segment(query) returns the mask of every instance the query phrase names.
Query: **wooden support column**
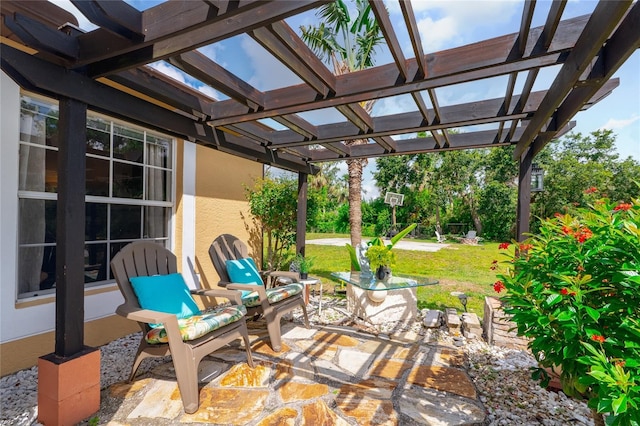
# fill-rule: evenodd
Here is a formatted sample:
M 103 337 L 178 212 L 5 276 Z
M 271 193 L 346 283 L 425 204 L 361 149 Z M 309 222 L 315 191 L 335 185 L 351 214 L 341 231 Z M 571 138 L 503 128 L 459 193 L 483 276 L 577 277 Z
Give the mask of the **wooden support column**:
M 306 227 L 307 213 L 307 204 L 308 182 L 308 174 L 299 172 L 298 175 L 298 189 L 297 212 L 296 239 L 296 253 L 300 254 L 304 256 L 305 254 Z
M 521 157 L 519 163 L 518 189 L 516 236 L 517 241 L 522 241 L 526 239 L 525 233 L 529 232 L 530 211 L 531 209 L 531 171 L 533 156 L 533 149 L 528 149 Z
M 38 361 L 38 420 L 48 426 L 76 424 L 99 410 L 100 404 L 100 353 L 98 349 L 84 346 L 84 264 L 85 210 L 86 130 L 87 104 L 73 99 L 61 98 L 59 104 L 59 145 L 57 171 L 58 177 L 56 252 L 56 303 L 55 352 L 41 357 Z
M 87 105 L 75 100 L 62 98 L 60 101 L 58 171 L 57 232 L 56 261 L 56 311 L 55 354 L 61 357 L 69 357 L 82 350 L 84 338 L 84 240 L 85 208 L 86 132 Z

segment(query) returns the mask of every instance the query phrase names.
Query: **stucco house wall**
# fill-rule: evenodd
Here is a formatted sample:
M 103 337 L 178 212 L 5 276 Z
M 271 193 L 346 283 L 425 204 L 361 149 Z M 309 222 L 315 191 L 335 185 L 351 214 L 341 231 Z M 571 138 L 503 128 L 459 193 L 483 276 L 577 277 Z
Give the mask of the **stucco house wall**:
M 262 176 L 263 168 L 261 164 L 236 157 L 177 139 L 174 152 L 173 211 L 170 223 L 170 248 L 178 257 L 179 267 L 190 286 L 198 285 L 198 280 L 208 287 L 216 286 L 218 278 L 208 257 L 208 247 L 214 237 L 221 233 L 233 233 L 248 241 L 252 226 L 244 193 L 244 185 L 250 185 L 253 178 Z M 55 296 L 51 294 L 20 299 L 17 298 L 18 233 L 18 175 L 20 104 L 21 88 L 4 73 L 0 72 L 0 204 L 0 376 L 35 365 L 39 356 L 54 352 Z M 139 330 L 136 324 L 114 315 L 115 309 L 123 300 L 114 281 L 85 289 L 85 344 L 97 347 L 114 339 Z

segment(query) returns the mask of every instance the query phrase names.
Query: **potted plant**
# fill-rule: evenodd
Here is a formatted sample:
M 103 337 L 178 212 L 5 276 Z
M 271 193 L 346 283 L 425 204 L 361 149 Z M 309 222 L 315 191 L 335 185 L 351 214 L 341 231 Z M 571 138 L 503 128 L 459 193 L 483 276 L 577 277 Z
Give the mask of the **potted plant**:
M 300 275 L 300 279 L 308 279 L 308 274 L 315 260 L 311 257 L 306 257 L 300 254 L 299 253 L 293 261 L 297 268 L 296 268 Z
M 545 368 L 561 367 L 560 379 L 564 392 L 569 396 L 587 398 L 596 425 L 604 425 L 603 413 L 609 414 L 608 425 L 631 425 L 640 418 L 640 311 L 640 198 L 628 203 L 612 203 L 606 199 L 594 199 L 589 208 L 580 208 L 543 220 L 538 234 L 517 245 L 518 255 L 509 255 L 506 270 L 493 285 L 496 292 L 507 291 L 502 298 L 505 312 L 511 315 L 519 334 L 531 338 L 529 346 L 540 365 L 533 374 L 545 387 L 549 379 Z M 595 187 L 585 191 L 592 194 L 598 192 Z M 508 249 L 509 243 L 502 243 L 500 249 Z
M 385 281 L 391 276 L 391 267 L 395 266 L 396 257 L 394 252 L 388 247 L 384 245 L 372 245 L 367 249 L 366 255 L 369 260 L 369 264 L 376 275 L 377 279 Z
M 375 271 L 377 278 L 381 280 L 387 280 L 391 275 L 390 267 L 395 266 L 395 254 L 392 250 L 396 243 L 413 230 L 417 226 L 416 222 L 408 226 L 391 238 L 389 244 L 386 245 L 382 237 L 377 237 L 367 243 L 368 247 L 365 253 L 365 255 L 372 272 Z M 351 262 L 353 271 L 361 271 L 361 265 L 355 250 L 350 244 L 346 244 L 348 250 L 350 254 Z

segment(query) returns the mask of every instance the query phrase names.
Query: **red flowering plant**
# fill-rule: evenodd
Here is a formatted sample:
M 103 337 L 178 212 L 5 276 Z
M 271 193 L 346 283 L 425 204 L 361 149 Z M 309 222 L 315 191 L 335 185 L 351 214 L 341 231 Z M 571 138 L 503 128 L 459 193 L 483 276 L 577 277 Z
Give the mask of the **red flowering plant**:
M 560 379 L 565 393 L 570 396 L 587 398 L 597 424 L 604 424 L 603 414 L 607 414 L 607 423 L 638 426 L 640 417 L 640 199 L 629 203 L 611 203 L 605 199 L 598 199 L 588 208 L 581 208 L 541 221 L 539 232 L 517 246 L 516 255 L 507 254 L 506 268 L 494 285 L 494 291 L 503 292 L 504 311 L 511 315 L 519 334 L 530 339 L 529 347 L 541 366 L 533 370 L 533 377 L 546 386 L 550 379 L 544 367 L 561 366 Z

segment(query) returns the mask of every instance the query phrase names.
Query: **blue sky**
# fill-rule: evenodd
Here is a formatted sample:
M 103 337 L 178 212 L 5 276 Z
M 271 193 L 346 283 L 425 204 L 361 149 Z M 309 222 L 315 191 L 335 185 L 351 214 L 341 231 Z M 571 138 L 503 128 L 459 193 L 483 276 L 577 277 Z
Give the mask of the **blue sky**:
M 524 1 L 498 1 L 414 0 L 412 4 L 421 33 L 423 48 L 428 53 L 464 45 L 488 38 L 518 32 Z M 636 51 L 614 76 L 620 78 L 620 86 L 610 95 L 588 110 L 580 112 L 572 119 L 578 123 L 573 131 L 585 134 L 604 128 L 612 129 L 617 137 L 617 150 L 621 157 L 631 156 L 640 161 L 640 52 Z M 260 90 L 269 90 L 301 82 L 294 74 L 274 59 L 248 36 L 240 35 L 216 44 L 204 47 L 199 50 Z M 436 90 L 439 101 L 442 106 L 483 99 L 505 96 L 507 80 L 506 76 L 483 81 L 446 87 Z M 417 109 L 409 95 L 379 100 L 374 107 L 373 115 L 413 111 Z M 414 57 L 397 0 L 385 0 L 388 10 L 406 57 Z M 227 98 L 211 88 L 185 76 L 182 72 L 164 63 L 155 63 L 154 67 L 218 100 Z M 591 13 L 597 5 L 597 1 L 569 0 L 561 19 L 566 19 Z M 331 109 L 300 114 L 315 125 L 345 121 L 342 115 Z M 537 1 L 532 27 L 544 25 L 551 1 Z M 313 10 L 286 20 L 298 32 L 300 25 L 316 24 L 317 20 Z M 559 66 L 539 73 L 534 90 L 546 89 L 554 79 Z M 377 195 L 370 173 L 375 161 L 371 159 L 364 185 L 367 199 Z M 376 65 L 389 63 L 394 61 L 385 45 L 376 52 Z M 130 5 L 143 10 L 159 3 L 154 0 L 127 0 Z M 68 0 L 56 0 L 52 2 L 72 11 L 75 9 Z M 516 85 L 516 94 L 521 88 L 527 73 L 519 73 Z M 91 29 L 92 25 L 76 12 L 82 29 Z M 264 121 L 276 129 L 283 128 L 271 120 Z M 477 126 L 463 130 L 480 130 Z M 428 96 L 424 96 L 428 104 Z

